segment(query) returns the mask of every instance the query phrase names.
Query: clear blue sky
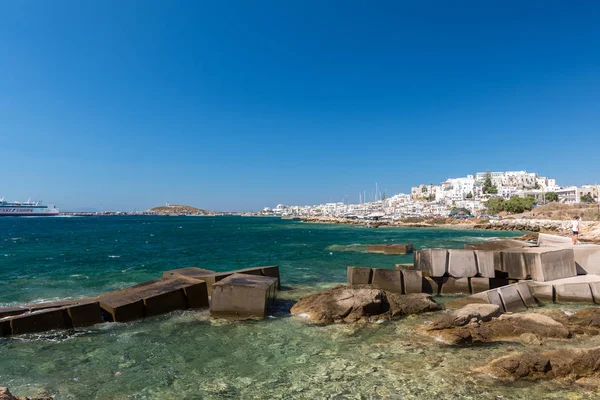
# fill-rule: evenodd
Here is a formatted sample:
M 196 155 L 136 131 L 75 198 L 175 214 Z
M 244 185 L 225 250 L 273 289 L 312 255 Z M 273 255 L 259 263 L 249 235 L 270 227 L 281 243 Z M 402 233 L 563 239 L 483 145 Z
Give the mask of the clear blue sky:
M 358 201 L 358 192 L 374 191 L 375 181 L 390 194 L 409 191 L 410 186 L 486 170 L 526 170 L 556 177 L 561 185 L 600 182 L 600 1 L 405 2 L 327 1 L 0 1 L 0 160 L 2 167 L 0 195 L 12 199 L 40 198 L 65 210 L 83 207 L 130 210 L 143 209 L 169 201 L 218 210 L 252 210 L 281 203 L 306 204 L 340 200 Z

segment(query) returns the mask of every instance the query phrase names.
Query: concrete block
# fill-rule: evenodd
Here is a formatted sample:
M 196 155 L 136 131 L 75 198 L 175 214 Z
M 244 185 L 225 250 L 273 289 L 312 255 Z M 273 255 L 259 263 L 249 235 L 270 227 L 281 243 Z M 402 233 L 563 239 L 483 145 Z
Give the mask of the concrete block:
M 347 284 L 349 285 L 368 284 L 372 283 L 373 273 L 372 269 L 367 267 L 347 266 Z
M 600 282 L 590 282 L 589 284 L 592 292 L 594 303 L 599 304 L 600 304 Z
M 532 280 L 541 282 L 548 281 L 576 276 L 577 272 L 573 249 L 554 249 L 532 248 L 525 251 L 524 255 Z
M 527 242 L 518 240 L 504 239 L 499 240 L 493 240 L 477 243 L 465 244 L 463 249 L 474 250 L 497 251 L 508 249 L 531 247 L 533 247 L 533 245 Z
M 502 253 L 497 251 L 476 250 L 475 255 L 477 263 L 477 276 L 487 278 L 494 278 L 496 275 L 496 270 L 502 270 Z
M 66 329 L 70 327 L 66 309 L 62 308 L 56 309 L 47 309 L 22 315 L 18 315 L 10 318 L 11 327 L 13 335 L 42 332 L 57 329 Z
M 9 319 L 5 319 L 7 320 L 0 320 L 0 337 L 9 336 L 12 334 L 11 323 Z
M 574 257 L 578 275 L 588 274 L 600 274 L 600 245 L 586 244 L 580 244 L 582 245 L 571 246 L 574 253 Z
M 458 250 L 452 249 L 448 251 L 448 274 L 453 277 L 457 278 L 470 277 L 475 277 L 478 273 L 474 250 Z
M 400 264 L 395 264 L 395 268 L 401 270 L 417 270 L 414 264 L 415 263 L 402 263 Z
M 505 311 L 510 312 L 519 312 L 526 311 L 527 308 L 517 289 L 516 285 L 509 285 L 495 290 L 497 290 L 504 306 Z
M 430 276 L 435 277 L 447 276 L 448 252 L 446 249 L 423 249 L 415 252 L 415 263 L 416 269 L 423 271 L 428 271 Z
M 536 307 L 537 303 L 534 298 L 528 283 L 527 284 L 527 280 L 519 283 L 518 282 L 515 286 L 521 297 L 526 307 Z
M 504 304 L 503 303 L 500 296 L 499 289 L 492 289 L 484 293 L 487 295 L 488 301 L 491 304 L 495 304 L 499 306 L 501 310 L 501 311 L 505 312 Z
M 183 268 L 163 272 L 163 278 L 184 278 L 200 280 L 205 281 L 207 285 L 207 289 L 209 296 L 212 294 L 212 285 L 216 282 L 229 276 L 233 274 L 233 272 L 217 272 L 200 268 L 194 267 L 189 267 Z
M 469 304 L 490 304 L 488 297 L 487 292 L 480 293 L 474 294 L 473 295 L 452 300 L 445 303 L 446 308 L 459 309 Z
M 469 294 L 469 278 L 440 277 L 442 278 L 434 278 L 440 287 L 440 294 Z
M 441 288 L 439 284 L 435 279 L 439 279 L 437 278 L 433 278 L 424 276 L 422 282 L 422 291 L 423 293 L 427 293 L 435 295 L 441 295 L 440 290 Z
M 380 245 L 368 245 L 367 247 L 367 251 L 370 253 L 385 253 L 385 249 L 387 245 L 383 244 L 378 244 Z
M 514 249 L 502 251 L 502 271 L 506 272 L 509 278 L 516 279 L 527 279 L 529 276 L 529 271 L 525 260 L 523 255 L 524 251 L 521 249 Z
M 423 277 L 421 271 L 411 270 L 402 270 L 403 293 L 406 294 L 423 293 Z
M 581 282 L 579 283 L 567 283 L 555 284 L 554 286 L 556 298 L 556 302 L 582 302 L 593 303 L 593 297 L 589 282 Z
M 529 287 L 534 298 L 539 301 L 544 302 L 554 302 L 555 297 L 554 290 L 552 283 L 537 282 L 530 281 L 526 281 Z
M 572 238 L 555 235 L 539 233 L 538 238 L 538 246 L 542 247 L 551 246 L 549 247 L 555 246 L 566 245 L 564 244 L 572 245 Z
M 66 308 L 70 323 L 75 328 L 84 327 L 104 322 L 102 316 L 102 310 L 97 300 L 93 302 L 83 303 L 67 306 Z
M 474 277 L 469 279 L 470 283 L 470 291 L 474 294 L 484 292 L 490 289 L 490 278 L 476 277 Z
M 281 281 L 279 267 L 277 266 L 262 266 L 264 267 L 260 267 L 262 272 L 262 275 L 265 276 L 275 277 L 278 279 L 277 286 L 277 290 L 279 290 L 281 286 Z
M 206 281 L 191 281 L 187 284 L 184 284 L 182 287 L 187 300 L 187 307 L 191 309 L 197 309 L 208 308 L 209 306 L 208 289 Z
M 112 315 L 113 320 L 117 322 L 125 322 L 144 317 L 157 315 L 169 312 L 174 310 L 185 309 L 188 307 L 188 303 L 185 292 L 183 288 L 199 282 L 195 280 L 172 277 L 174 278 L 163 278 L 143 283 L 118 291 L 105 294 L 99 297 L 100 305 L 105 311 Z
M 3 307 L 5 308 L 0 308 L 0 319 L 11 316 L 23 314 L 29 311 L 28 308 L 24 307 Z
M 384 249 L 384 253 L 387 254 L 408 254 L 413 252 L 414 248 L 412 243 L 409 243 L 405 244 L 393 244 L 387 245 Z
M 373 268 L 373 273 L 372 284 L 380 287 L 384 290 L 390 292 L 402 294 L 403 293 L 402 276 L 402 271 L 394 269 Z
M 268 306 L 273 300 L 268 296 L 275 291 L 275 287 L 277 283 L 277 278 L 264 276 L 240 274 L 234 274 L 214 284 L 211 302 L 210 314 L 215 317 L 238 318 L 243 318 L 256 317 L 263 318 L 266 314 Z

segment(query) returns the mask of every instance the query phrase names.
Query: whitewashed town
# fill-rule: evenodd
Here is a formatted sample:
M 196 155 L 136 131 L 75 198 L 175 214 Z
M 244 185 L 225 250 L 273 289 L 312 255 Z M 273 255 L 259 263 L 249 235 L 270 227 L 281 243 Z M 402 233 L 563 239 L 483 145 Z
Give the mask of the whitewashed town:
M 274 208 L 264 208 L 261 214 L 288 217 L 311 217 L 315 216 L 357 218 L 381 218 L 446 217 L 452 215 L 453 210 L 466 210 L 471 216 L 486 216 L 493 213 L 488 210 L 488 203 L 492 197 L 507 200 L 515 197 L 530 198 L 536 205 L 554 201 L 567 204 L 572 204 L 585 202 L 594 203 L 598 201 L 600 185 L 594 184 L 579 186 L 559 186 L 555 179 L 524 171 L 508 171 L 506 172 L 481 172 L 464 177 L 447 179 L 440 184 L 421 184 L 411 188 L 411 194 L 396 194 L 390 197 L 375 184 L 375 191 L 359 193 L 357 203 L 333 202 L 317 205 L 291 206 L 279 204 Z

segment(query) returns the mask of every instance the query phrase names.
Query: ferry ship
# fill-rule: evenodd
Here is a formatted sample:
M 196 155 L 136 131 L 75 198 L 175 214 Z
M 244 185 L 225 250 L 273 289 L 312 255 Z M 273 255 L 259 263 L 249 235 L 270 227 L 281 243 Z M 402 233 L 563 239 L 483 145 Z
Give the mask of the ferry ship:
M 8 202 L 1 198 L 0 201 L 0 217 L 5 216 L 54 216 L 59 215 L 59 209 L 53 205 L 43 205 L 40 201 L 14 202 Z

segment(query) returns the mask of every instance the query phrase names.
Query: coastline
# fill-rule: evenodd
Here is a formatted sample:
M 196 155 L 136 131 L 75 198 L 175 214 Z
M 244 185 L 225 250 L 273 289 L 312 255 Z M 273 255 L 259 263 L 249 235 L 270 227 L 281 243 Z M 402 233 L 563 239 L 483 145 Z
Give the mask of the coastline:
M 295 219 L 305 223 L 342 224 L 362 226 L 373 228 L 424 228 L 490 230 L 514 231 L 548 233 L 567 237 L 571 236 L 569 220 L 518 219 L 489 220 L 485 219 L 464 219 L 442 218 L 409 218 L 397 220 L 367 221 L 338 217 L 300 217 Z M 600 243 L 600 222 L 585 221 L 582 224 L 583 232 L 580 236 L 581 241 Z

